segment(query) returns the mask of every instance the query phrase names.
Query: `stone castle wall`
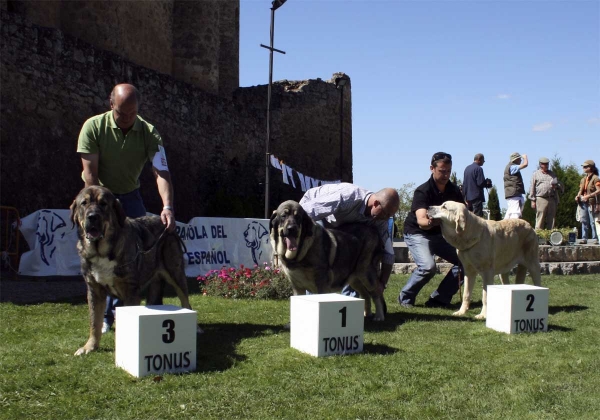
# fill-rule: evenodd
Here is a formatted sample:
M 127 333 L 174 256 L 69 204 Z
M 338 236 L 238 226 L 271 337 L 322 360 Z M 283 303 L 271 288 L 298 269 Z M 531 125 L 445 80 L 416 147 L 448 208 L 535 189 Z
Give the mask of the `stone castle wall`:
M 67 208 L 83 185 L 81 178 L 81 162 L 76 150 L 78 133 L 86 119 L 109 109 L 108 95 L 116 83 L 128 82 L 136 85 L 144 98 L 139 113 L 157 128 L 163 138 L 174 183 L 177 220 L 186 221 L 195 216 L 248 217 L 264 217 L 265 150 L 267 85 L 236 89 L 229 98 L 213 94 L 168 75 L 131 62 L 114 53 L 99 48 L 57 29 L 34 25 L 22 15 L 1 10 L 1 73 L 0 156 L 2 205 L 15 206 L 23 216 L 42 208 Z M 333 82 L 318 79 L 300 82 L 278 82 L 273 85 L 271 152 L 296 170 L 321 180 L 339 179 L 340 93 Z M 345 180 L 352 180 L 351 151 L 351 89 L 346 86 L 344 96 L 344 156 Z M 271 210 L 285 199 L 300 199 L 302 191 L 282 182 L 281 172 L 271 169 Z M 158 213 L 162 206 L 149 167 L 142 176 L 142 195 L 149 211 Z
M 129 61 L 174 77 L 178 79 L 202 88 L 206 91 L 228 97 L 239 85 L 239 0 L 193 0 L 115 1 L 97 0 L 57 1 L 1 0 L 2 9 L 21 14 L 33 23 L 41 26 L 59 29 L 65 33 L 77 37 L 100 49 L 111 51 Z

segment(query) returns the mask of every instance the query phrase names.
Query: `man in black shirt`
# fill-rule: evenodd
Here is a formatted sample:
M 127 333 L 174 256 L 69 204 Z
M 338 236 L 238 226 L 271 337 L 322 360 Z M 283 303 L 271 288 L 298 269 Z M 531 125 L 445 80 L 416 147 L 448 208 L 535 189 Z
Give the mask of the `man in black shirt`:
M 417 295 L 422 288 L 433 278 L 437 271 L 434 255 L 438 255 L 454 265 L 442 281 L 437 290 L 433 292 L 425 305 L 431 307 L 445 307 L 449 305 L 453 295 L 459 290 L 459 281 L 458 277 L 460 262 L 457 256 L 456 249 L 446 242 L 441 233 L 440 221 L 429 218 L 426 210 L 431 206 L 438 206 L 447 201 L 453 201 L 464 203 L 463 196 L 457 186 L 450 182 L 450 178 L 452 170 L 452 156 L 441 151 L 433 155 L 430 168 L 432 174 L 429 180 L 415 190 L 411 209 L 404 223 L 404 235 L 405 241 L 417 267 L 402 290 L 398 299 L 399 303 L 404 307 L 409 308 L 413 306 Z

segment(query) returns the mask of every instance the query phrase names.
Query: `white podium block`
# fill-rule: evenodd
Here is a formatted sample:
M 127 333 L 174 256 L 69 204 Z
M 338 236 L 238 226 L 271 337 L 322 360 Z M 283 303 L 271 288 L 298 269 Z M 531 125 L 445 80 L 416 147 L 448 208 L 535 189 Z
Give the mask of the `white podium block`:
M 318 295 L 292 296 L 290 308 L 290 346 L 294 348 L 317 357 L 358 353 L 363 351 L 364 316 L 364 300 L 337 294 L 320 294 Z
M 196 370 L 196 345 L 197 315 L 195 311 L 178 307 L 173 305 L 156 305 L 154 306 L 129 306 L 116 308 L 115 353 L 115 364 L 136 377 L 141 377 L 149 374 L 178 373 Z
M 495 285 L 487 287 L 487 309 L 486 326 L 495 330 L 511 334 L 527 332 L 545 332 L 548 328 L 548 314 L 549 288 L 521 284 L 512 285 Z

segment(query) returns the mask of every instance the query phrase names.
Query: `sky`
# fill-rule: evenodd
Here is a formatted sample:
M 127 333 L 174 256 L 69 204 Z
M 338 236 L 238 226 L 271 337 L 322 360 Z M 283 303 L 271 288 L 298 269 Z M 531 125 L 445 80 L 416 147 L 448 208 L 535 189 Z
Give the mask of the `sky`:
M 476 153 L 485 154 L 484 174 L 498 187 L 501 207 L 506 207 L 503 191 L 503 172 L 512 151 L 528 155 L 530 163 L 522 172 L 527 189 L 540 157 L 559 157 L 562 163 L 580 166 L 584 160 L 593 159 L 600 167 L 600 0 L 540 1 L 500 1 L 308 0 L 289 0 L 275 12 L 274 46 L 287 54 L 274 54 L 273 80 L 331 79 L 333 72 L 345 72 L 351 79 L 352 89 L 353 171 L 355 184 L 374 191 L 387 187 L 399 188 L 410 183 L 420 185 L 430 177 L 430 160 L 433 153 L 443 151 L 453 155 L 453 169 L 460 179 Z M 240 86 L 267 85 L 269 54 L 260 44 L 269 45 L 270 12 L 271 2 L 267 0 L 240 0 Z

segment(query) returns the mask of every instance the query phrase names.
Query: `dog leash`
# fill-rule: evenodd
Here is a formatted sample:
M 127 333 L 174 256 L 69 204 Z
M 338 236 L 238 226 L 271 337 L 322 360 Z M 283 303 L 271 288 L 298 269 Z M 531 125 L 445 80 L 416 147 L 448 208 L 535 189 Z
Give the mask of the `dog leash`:
M 159 237 L 152 246 L 148 249 L 144 251 L 139 250 L 141 249 L 140 243 L 136 241 L 136 247 L 137 251 L 136 254 L 132 260 L 126 263 L 120 265 L 114 268 L 119 268 L 127 266 L 137 261 L 141 255 L 143 255 L 147 254 L 153 250 L 162 240 L 167 232 L 167 231 L 166 227 Z M 178 237 L 180 239 L 180 243 L 182 242 L 180 238 Z M 184 246 L 185 248 L 185 243 Z

